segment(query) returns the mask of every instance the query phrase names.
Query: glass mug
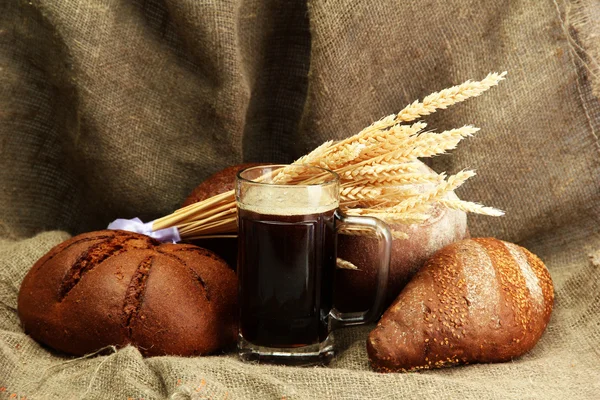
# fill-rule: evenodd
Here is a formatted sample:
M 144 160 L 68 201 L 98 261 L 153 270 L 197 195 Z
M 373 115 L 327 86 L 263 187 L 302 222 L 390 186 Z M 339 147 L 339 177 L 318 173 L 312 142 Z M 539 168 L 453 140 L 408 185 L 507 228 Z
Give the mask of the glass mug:
M 236 175 L 236 197 L 238 216 L 238 253 L 239 325 L 238 352 L 241 360 L 296 365 L 325 364 L 334 357 L 333 328 L 370 322 L 381 314 L 387 285 L 392 237 L 386 224 L 373 217 L 346 216 L 339 211 L 339 175 L 323 168 L 298 165 L 271 165 L 246 168 Z M 341 313 L 332 306 L 334 273 L 336 266 L 336 233 L 340 228 L 349 226 L 375 231 L 379 239 L 379 259 L 378 286 L 373 307 L 365 312 Z M 308 178 L 310 183 L 277 184 L 277 176 L 285 166 L 287 175 L 301 177 L 303 182 Z

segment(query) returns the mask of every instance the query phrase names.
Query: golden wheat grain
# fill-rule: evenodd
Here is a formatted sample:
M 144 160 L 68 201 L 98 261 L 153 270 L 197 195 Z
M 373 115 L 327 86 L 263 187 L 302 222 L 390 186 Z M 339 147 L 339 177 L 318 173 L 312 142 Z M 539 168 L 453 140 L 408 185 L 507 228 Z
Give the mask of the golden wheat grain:
M 356 138 L 344 144 L 335 144 L 329 149 L 329 154 L 339 151 L 342 149 L 359 144 L 363 145 L 363 149 L 356 161 L 361 161 L 396 149 L 402 142 L 402 140 L 415 134 L 423 130 L 427 125 L 422 122 L 418 122 L 411 125 L 396 125 L 387 130 L 370 132 L 365 135 L 355 135 Z
M 340 206 L 341 210 L 352 209 L 377 210 L 381 209 L 386 210 L 394 206 L 403 200 L 409 199 L 423 192 L 417 186 L 413 185 L 406 185 L 402 186 L 393 186 L 369 187 L 373 189 L 372 191 L 363 190 L 357 197 L 352 195 L 341 197 Z
M 343 140 L 336 142 L 328 152 L 330 152 L 342 147 L 353 142 L 359 141 L 362 139 L 367 138 L 374 133 L 379 131 L 388 129 L 396 124 L 395 120 L 396 116 L 394 113 L 377 121 L 362 130 L 358 133 Z
M 316 160 L 320 159 L 326 154 L 328 149 L 330 148 L 333 143 L 333 139 L 325 142 L 306 155 L 301 157 L 292 164 L 310 164 Z M 285 173 L 285 168 L 284 171 Z
M 362 179 L 372 179 L 378 177 L 390 178 L 401 174 L 417 172 L 420 168 L 419 164 L 414 162 L 410 163 L 395 164 L 383 165 L 373 165 L 375 166 L 367 165 L 358 167 L 347 170 L 346 172 L 340 173 L 340 177 L 343 183 L 344 182 Z
M 428 157 L 444 153 L 448 150 L 454 149 L 461 140 L 476 133 L 480 129 L 469 125 L 460 128 L 448 130 L 441 133 L 429 132 L 425 132 L 418 135 L 407 138 L 402 146 L 395 150 L 387 153 L 361 162 L 357 165 L 348 166 L 341 169 L 338 173 L 344 174 L 349 170 L 361 166 L 367 165 L 371 166 L 381 164 L 382 162 L 391 163 L 404 163 L 414 161 L 419 157 Z
M 359 200 L 355 201 L 349 201 L 347 200 L 340 203 L 340 207 L 342 210 L 353 209 L 373 210 L 378 209 L 384 209 L 388 207 L 392 206 L 396 204 L 402 199 L 407 198 L 415 194 L 407 191 L 405 195 L 396 194 L 391 198 L 389 198 L 382 196 L 376 199 L 371 199 L 364 201 Z
M 335 145 L 341 145 L 349 143 L 363 137 L 367 137 L 375 132 L 387 129 L 401 122 L 409 122 L 414 120 L 421 116 L 428 115 L 436 111 L 436 109 L 444 109 L 452 105 L 480 95 L 492 87 L 497 85 L 506 76 L 507 72 L 499 73 L 490 73 L 481 81 L 474 82 L 469 80 L 459 85 L 433 93 L 423 99 L 423 102 L 416 101 L 406 107 L 397 114 L 389 115 L 373 123 L 354 136 L 348 138 Z
M 294 165 L 319 165 L 319 163 L 323 161 L 324 156 L 326 155 L 327 151 L 334 142 L 330 140 L 325 142 L 306 155 L 301 157 L 292 163 Z M 287 183 L 292 179 L 298 176 L 298 169 L 291 167 L 285 167 L 281 169 L 273 179 L 273 183 Z
M 359 157 L 361 153 L 366 146 L 360 143 L 353 143 L 348 145 L 333 153 L 330 153 L 328 156 L 318 160 L 316 165 L 334 171 L 350 163 Z
M 447 130 L 441 133 L 429 132 L 422 133 L 417 137 L 415 137 L 414 146 L 411 152 L 406 156 L 411 157 L 430 157 L 435 155 L 442 154 L 457 147 L 458 143 L 467 137 L 471 136 L 481 129 L 469 125 L 456 129 Z
M 360 185 L 364 186 L 369 185 L 375 187 L 387 186 L 416 185 L 432 183 L 437 183 L 444 178 L 443 176 L 435 173 L 409 173 L 393 175 L 368 176 L 358 177 L 353 181 L 345 183 L 341 186 Z
M 413 206 L 414 207 L 407 211 L 400 211 L 391 206 L 376 208 L 350 208 L 343 210 L 346 214 L 350 215 L 367 216 L 371 216 L 390 221 L 395 221 L 399 222 L 408 221 L 412 219 L 419 220 L 426 216 L 430 217 L 430 213 L 433 203 L 424 203 Z
M 358 270 L 360 269 L 357 266 L 350 262 L 346 260 L 339 258 L 336 259 L 336 264 L 337 268 L 343 269 Z
M 350 186 L 352 187 L 347 187 L 340 190 L 340 202 L 349 201 L 363 201 L 367 200 L 374 199 L 382 195 L 382 189 L 363 186 Z

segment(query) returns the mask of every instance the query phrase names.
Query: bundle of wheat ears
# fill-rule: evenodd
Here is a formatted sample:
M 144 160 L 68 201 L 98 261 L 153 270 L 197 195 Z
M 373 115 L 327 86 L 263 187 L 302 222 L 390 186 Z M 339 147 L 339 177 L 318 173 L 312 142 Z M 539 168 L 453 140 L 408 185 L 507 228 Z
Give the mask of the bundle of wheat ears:
M 357 134 L 341 141 L 327 141 L 308 154 L 296 160 L 293 164 L 317 166 L 334 171 L 340 175 L 340 208 L 345 214 L 373 216 L 391 224 L 409 224 L 420 223 L 428 219 L 433 205 L 438 204 L 451 209 L 493 216 L 503 215 L 502 211 L 473 202 L 448 198 L 448 194 L 476 174 L 473 170 L 465 170 L 447 177 L 445 173 L 423 172 L 419 167 L 418 158 L 435 156 L 455 148 L 461 140 L 476 133 L 479 129 L 469 125 L 439 133 L 426 130 L 426 123 L 417 120 L 438 110 L 480 95 L 503 80 L 507 72 L 489 74 L 484 80 L 476 82 L 468 81 L 461 84 L 432 94 L 407 106 L 397 114 L 393 114 L 375 122 Z M 224 193 L 180 209 L 153 222 L 153 230 L 177 226 L 183 239 L 234 237 L 237 233 L 237 215 L 234 190 Z M 314 177 L 297 176 L 290 168 L 281 168 L 273 178 L 274 183 L 309 183 Z M 394 230 L 395 238 L 406 238 L 406 234 Z M 359 230 L 343 232 L 347 234 L 366 234 Z

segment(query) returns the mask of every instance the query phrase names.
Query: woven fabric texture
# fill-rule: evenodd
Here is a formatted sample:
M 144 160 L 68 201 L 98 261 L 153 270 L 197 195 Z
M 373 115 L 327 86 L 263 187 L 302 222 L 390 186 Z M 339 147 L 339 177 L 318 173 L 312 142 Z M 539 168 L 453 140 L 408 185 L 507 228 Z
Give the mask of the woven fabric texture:
M 0 11 L 0 398 L 55 399 L 348 399 L 447 398 L 484 399 L 597 398 L 600 388 L 600 102 L 600 6 L 596 0 L 512 1 L 326 1 L 237 0 L 214 1 L 178 0 L 3 0 Z M 23 332 L 16 313 L 17 294 L 23 277 L 39 257 L 72 234 L 103 228 L 113 219 L 139 217 L 146 221 L 171 213 L 200 181 L 223 167 L 244 161 L 290 162 L 328 139 L 340 139 L 430 93 L 470 79 L 481 79 L 490 71 L 509 71 L 507 80 L 483 96 L 425 118 L 431 128 L 444 129 L 473 124 L 483 129 L 450 154 L 427 161 L 437 172 L 474 168 L 479 174 L 458 191 L 459 197 L 506 210 L 505 218 L 469 217 L 472 236 L 492 236 L 521 244 L 542 258 L 551 272 L 556 292 L 555 310 L 544 336 L 532 351 L 510 363 L 468 366 L 411 374 L 378 374 L 370 371 L 364 343 L 371 326 L 337 331 L 340 354 L 329 367 L 299 368 L 243 364 L 232 353 L 194 358 L 162 357 L 144 359 L 135 348 L 113 349 L 76 360 L 40 346 Z

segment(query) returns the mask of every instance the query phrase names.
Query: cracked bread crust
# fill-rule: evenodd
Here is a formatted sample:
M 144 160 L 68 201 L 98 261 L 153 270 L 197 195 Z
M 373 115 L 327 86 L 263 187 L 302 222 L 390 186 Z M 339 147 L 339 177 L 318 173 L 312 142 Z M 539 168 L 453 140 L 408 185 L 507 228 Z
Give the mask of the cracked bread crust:
M 23 281 L 18 298 L 18 313 L 25 331 L 36 340 L 50 347 L 69 354 L 83 355 L 110 345 L 121 347 L 130 344 L 136 346 L 144 356 L 175 355 L 187 356 L 208 354 L 234 343 L 237 332 L 236 322 L 237 308 L 237 284 L 235 274 L 220 257 L 209 251 L 192 245 L 174 244 L 162 244 L 147 236 L 130 232 L 105 230 L 78 235 L 54 247 L 33 266 Z

